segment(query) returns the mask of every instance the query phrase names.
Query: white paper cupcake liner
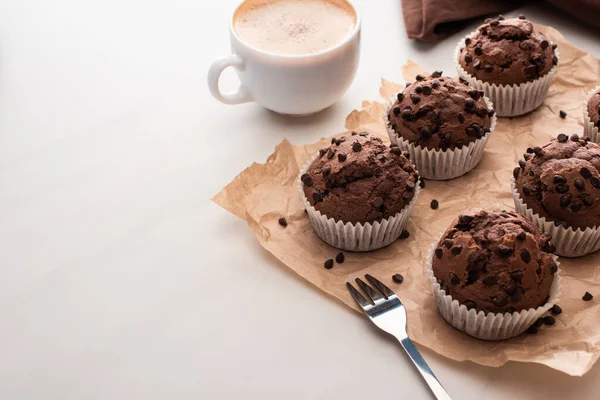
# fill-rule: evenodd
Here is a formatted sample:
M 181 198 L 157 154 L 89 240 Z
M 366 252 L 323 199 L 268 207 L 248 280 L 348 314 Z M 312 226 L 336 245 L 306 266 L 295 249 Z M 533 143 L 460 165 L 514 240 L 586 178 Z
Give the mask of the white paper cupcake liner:
M 496 113 L 490 118 L 490 132 L 486 133 L 483 137 L 460 148 L 442 150 L 440 149 L 429 149 L 414 145 L 397 134 L 390 124 L 389 119 L 389 112 L 395 101 L 395 97 L 387 103 L 383 115 L 383 117 L 388 133 L 391 142 L 397 144 L 403 151 L 407 151 L 410 155 L 411 161 L 415 164 L 420 176 L 426 179 L 437 180 L 449 180 L 463 175 L 472 170 L 480 161 L 484 153 L 484 150 L 488 140 L 495 128 L 497 120 Z M 494 105 L 488 98 L 484 96 L 484 101 L 489 109 L 494 109 Z
M 600 85 L 592 89 L 587 95 L 583 103 L 584 130 L 584 137 L 589 137 L 592 141 L 596 143 L 600 143 L 600 135 L 598 127 L 593 124 L 588 113 L 588 103 L 593 94 L 600 89 Z
M 304 184 L 299 178 L 298 189 L 302 198 L 313 228 L 318 237 L 333 247 L 343 250 L 361 252 L 370 251 L 385 247 L 397 240 L 401 234 L 406 224 L 420 192 L 420 185 L 415 185 L 414 195 L 410 202 L 398 213 L 393 216 L 383 220 L 365 224 L 337 221 L 322 214 L 312 206 L 303 191 Z M 313 161 L 317 158 L 318 154 L 307 162 L 301 170 L 300 176 L 307 172 Z
M 584 230 L 579 228 L 575 230 L 571 227 L 566 228 L 561 225 L 558 225 L 535 213 L 528 207 L 519 194 L 514 177 L 511 177 L 510 183 L 516 210 L 530 220 L 546 235 L 551 237 L 551 242 L 555 245 L 556 249 L 555 253 L 561 256 L 570 257 L 578 257 L 586 255 L 596 251 L 600 249 L 600 227 L 588 228 Z
M 482 90 L 489 99 L 494 103 L 496 114 L 501 117 L 509 117 L 523 115 L 536 109 L 543 103 L 549 89 L 552 78 L 556 75 L 558 68 L 558 63 L 545 75 L 533 81 L 520 84 L 506 85 L 491 84 L 478 79 L 467 72 L 461 65 L 459 61 L 461 52 L 460 50 L 464 45 L 465 39 L 474 35 L 478 31 L 474 31 L 462 38 L 456 46 L 454 54 L 454 60 L 458 74 L 468 80 L 470 85 L 479 90 Z M 559 53 L 555 49 L 555 56 L 559 59 Z
M 478 311 L 474 309 L 468 310 L 466 306 L 461 304 L 443 291 L 433 272 L 432 263 L 434 252 L 443 233 L 438 238 L 428 253 L 426 264 L 428 275 L 433 287 L 433 292 L 436 304 L 443 318 L 451 325 L 457 329 L 473 337 L 486 340 L 502 340 L 517 336 L 524 332 L 555 304 L 559 302 L 560 290 L 560 282 L 559 271 L 555 274 L 548 301 L 542 306 L 512 313 L 490 313 L 486 314 L 482 311 Z M 558 257 L 554 256 L 554 260 L 558 263 Z

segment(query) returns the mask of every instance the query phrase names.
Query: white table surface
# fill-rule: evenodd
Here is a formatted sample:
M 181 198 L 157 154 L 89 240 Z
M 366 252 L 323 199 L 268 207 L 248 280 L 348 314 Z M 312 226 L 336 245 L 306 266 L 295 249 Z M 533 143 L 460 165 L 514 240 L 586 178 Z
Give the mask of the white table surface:
M 80 1 L 0 1 L 0 399 L 430 399 L 430 395 L 396 342 L 376 332 L 365 319 L 319 292 L 287 270 L 258 245 L 247 225 L 208 200 L 252 161 L 264 161 L 284 136 L 296 143 L 307 143 L 342 129 L 345 116 L 364 99 L 378 99 L 379 77 L 400 80 L 399 66 L 410 57 L 430 69 L 452 70 L 450 55 L 458 35 L 435 46 L 411 42 L 405 36 L 399 0 L 357 0 L 364 21 L 362 61 L 354 85 L 338 104 L 313 118 L 289 119 L 263 110 L 257 105 L 225 106 L 211 98 L 205 82 L 210 61 L 228 53 L 227 20 L 237 0 L 141 1 L 128 0 Z M 582 378 L 573 378 L 538 365 L 511 363 L 502 368 L 486 368 L 470 363 L 451 362 L 421 347 L 426 360 L 455 399 L 599 398 L 600 365 Z M 553 25 L 574 43 L 600 58 L 600 32 L 544 5 L 532 5 L 520 10 L 539 22 Z M 222 86 L 234 88 L 235 74 L 227 73 Z

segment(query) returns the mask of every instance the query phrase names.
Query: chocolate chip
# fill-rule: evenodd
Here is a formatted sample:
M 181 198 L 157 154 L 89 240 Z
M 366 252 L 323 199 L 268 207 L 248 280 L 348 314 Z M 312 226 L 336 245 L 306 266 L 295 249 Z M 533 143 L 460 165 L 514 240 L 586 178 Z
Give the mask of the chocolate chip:
M 520 167 L 515 167 L 513 171 L 513 175 L 515 179 L 517 179 L 519 175 L 520 169 L 521 171 Z
M 492 65 L 488 64 L 487 63 L 484 67 L 484 71 L 488 73 L 494 72 L 493 71 L 494 67 Z
M 419 186 L 422 188 L 426 187 L 425 186 L 425 181 L 422 179 L 420 179 L 419 182 Z
M 570 138 L 572 141 L 577 142 L 579 141 L 579 136 L 576 134 L 572 134 Z
M 463 84 L 468 86 L 469 84 L 468 80 L 465 77 L 461 76 L 459 78 L 459 82 L 461 82 Z
M 373 204 L 375 208 L 380 208 L 383 204 L 383 199 L 380 197 L 375 197 L 373 201 Z
M 553 65 L 557 65 L 558 63 L 558 58 L 555 56 L 553 56 Z
M 521 241 L 524 241 L 526 238 L 526 233 L 525 231 L 521 231 L 517 236 L 516 238 Z
M 569 190 L 569 186 L 566 184 L 560 184 L 556 185 L 555 189 L 557 193 L 567 193 Z
M 542 49 L 545 49 L 549 46 L 549 42 L 546 40 L 542 40 L 542 43 L 541 41 L 540 45 Z
M 442 76 L 443 72 L 444 71 L 438 70 L 434 71 L 431 75 L 431 77 L 436 78 L 440 78 Z
M 319 152 L 319 158 L 320 158 L 324 155 L 326 154 L 327 150 L 328 149 L 320 149 Z
M 443 242 L 446 248 L 449 249 L 453 246 L 453 240 L 449 238 L 445 238 Z
M 557 174 L 556 173 L 553 177 L 553 183 L 556 184 L 563 184 L 567 182 L 567 180 L 564 176 Z
M 504 290 L 504 292 L 510 295 L 514 294 L 516 290 L 517 286 L 513 283 L 508 283 L 502 286 L 502 290 Z
M 354 152 L 360 152 L 362 150 L 362 146 L 360 142 L 354 142 L 352 146 Z
M 585 178 L 587 179 L 591 177 L 591 172 L 588 168 L 584 167 L 580 169 L 580 175 Z
M 315 203 L 317 203 L 321 201 L 322 199 L 321 193 L 317 191 L 316 191 L 312 193 L 312 197 Z
M 530 154 L 534 152 L 533 148 L 532 147 L 528 147 L 526 150 L 526 153 Z
M 459 218 L 459 222 L 462 224 L 469 224 L 474 220 L 474 216 L 468 215 L 460 215 Z
M 424 95 L 429 95 L 431 94 L 432 90 L 430 86 L 423 86 L 423 89 L 422 90 Z
M 335 258 L 335 261 L 339 264 L 343 263 L 345 261 L 345 257 L 343 253 L 344 252 L 341 252 L 337 254 Z
M 468 46 L 472 41 L 471 38 L 467 37 L 464 42 L 466 43 L 464 44 Z
M 519 14 L 518 17 L 518 19 L 524 19 L 522 20 L 526 19 L 526 16 L 522 14 Z
M 425 76 L 421 74 L 417 74 L 415 78 L 417 82 L 418 81 L 421 81 L 425 79 Z
M 329 167 L 324 167 L 322 170 L 323 177 L 324 176 L 328 176 L 330 174 L 331 170 L 331 168 Z
M 450 278 L 450 282 L 452 285 L 456 285 L 460 283 L 460 279 L 459 278 L 455 273 L 451 272 L 449 274 Z
M 542 148 L 537 146 L 533 148 L 533 151 L 535 155 L 539 157 L 543 156 L 543 150 L 541 149 Z
M 456 245 L 451 248 L 451 251 L 453 255 L 457 255 L 460 254 L 463 248 L 463 245 L 459 244 L 460 245 Z
M 402 150 L 398 147 L 392 147 L 391 150 L 392 154 L 396 155 L 400 155 L 402 154 Z
M 562 308 L 559 306 L 555 304 L 550 310 L 552 314 L 557 315 L 561 314 L 562 312 Z
M 288 224 L 286 218 L 282 217 L 278 219 L 278 222 L 281 226 L 286 227 L 287 227 Z
M 331 144 L 335 144 L 337 140 L 335 137 L 331 139 Z
M 459 114 L 458 112 L 457 117 L 460 123 L 464 123 L 465 121 L 465 119 L 464 114 L 460 113 Z
M 593 299 L 593 295 L 590 293 L 586 291 L 583 297 L 581 298 L 585 301 L 589 301 Z
M 498 283 L 498 279 L 496 276 L 492 275 L 488 275 L 483 279 L 483 283 L 490 286 L 492 285 L 496 285 Z
M 587 206 L 589 206 L 593 205 L 594 201 L 594 198 L 592 196 L 586 195 L 586 196 L 582 198 L 583 203 Z
M 557 272 L 558 268 L 558 266 L 554 260 L 552 260 L 550 264 L 550 269 L 553 274 Z
M 411 110 L 407 109 L 404 109 L 401 114 L 402 118 L 407 121 L 409 121 L 413 119 L 413 116 Z
M 338 159 L 341 163 L 342 162 L 346 161 L 347 157 L 346 154 L 342 153 L 338 153 Z
M 565 134 L 562 133 L 557 136 L 557 140 L 562 143 L 567 142 L 568 138 L 569 137 Z
M 493 20 L 491 21 L 490 22 L 490 26 L 497 26 L 499 25 L 499 21 L 497 20 Z
M 409 231 L 405 230 L 404 229 L 399 237 L 401 239 L 407 239 L 410 235 Z
M 435 254 L 438 259 L 442 258 L 443 253 L 443 249 L 440 247 L 439 247 L 435 249 Z
M 366 137 L 370 134 L 367 132 L 362 132 L 358 134 L 363 137 Z
M 308 174 L 306 173 L 301 176 L 301 180 L 304 184 L 306 186 L 310 187 L 313 185 L 313 181 L 311 176 Z
M 551 46 L 553 50 L 556 50 L 557 46 L 557 44 L 552 44 L 552 46 Z
M 523 193 L 525 196 L 529 196 L 531 195 L 531 191 L 528 187 L 524 186 L 522 188 Z
M 394 274 L 392 277 L 392 279 L 394 282 L 399 284 L 403 282 L 404 278 L 401 274 Z
M 519 160 L 519 162 L 518 162 L 521 169 L 525 169 L 526 163 L 524 160 Z
M 411 100 L 413 103 L 414 104 L 418 104 L 421 100 L 421 99 L 418 95 L 412 94 L 410 96 Z
M 511 256 L 514 250 L 510 247 L 502 244 L 498 246 L 497 252 L 500 256 L 505 257 Z
M 487 114 L 489 118 L 490 116 L 490 118 L 494 116 L 495 112 L 496 111 L 492 109 L 487 111 L 489 112 Z
M 564 110 L 560 110 L 559 113 L 560 117 L 564 119 L 566 118 L 567 114 Z
M 577 212 L 581 209 L 583 205 L 580 201 L 576 200 L 577 201 L 573 201 L 570 206 L 571 211 L 576 212 Z
M 398 102 L 402 102 L 402 101 L 404 98 L 404 94 L 401 92 L 397 94 L 397 96 Z
M 410 199 L 414 197 L 414 192 L 405 191 L 402 195 L 402 198 L 406 199 Z
M 600 188 L 600 179 L 596 177 L 592 177 L 590 180 L 591 185 L 595 188 Z
M 420 94 L 423 92 L 423 87 L 420 85 L 419 85 L 415 87 L 415 93 Z
M 396 117 L 400 115 L 400 109 L 399 107 L 395 107 L 394 109 L 393 107 L 393 113 Z
M 519 270 L 515 270 L 510 273 L 511 279 L 517 282 L 521 282 L 521 281 L 523 277 L 523 271 Z
M 493 298 L 493 300 L 494 304 L 498 307 L 502 307 L 508 304 L 508 300 L 506 296 L 502 295 L 498 295 Z
M 480 60 L 475 60 L 473 63 L 473 67 L 476 69 L 480 69 L 478 68 L 482 65 L 481 64 Z
M 351 135 L 354 136 L 358 135 L 358 132 L 354 131 L 353 132 L 352 130 Z
M 464 60 L 466 64 L 470 64 L 471 63 L 473 59 L 472 58 L 469 54 L 466 54 L 464 58 Z
M 538 328 L 542 326 L 544 324 L 543 317 L 538 318 L 534 323 L 534 326 Z
M 410 181 L 407 181 L 406 184 L 406 190 L 409 191 L 413 191 L 415 187 L 416 186 L 414 182 Z
M 434 210 L 438 208 L 439 206 L 439 202 L 437 200 L 433 199 L 430 204 L 431 209 L 435 209 Z
M 475 47 L 474 52 L 476 55 L 481 56 L 483 53 L 482 49 L 480 48 L 482 47 Z
M 518 301 L 523 295 L 524 294 L 524 290 L 520 287 L 517 286 L 514 293 L 511 296 L 511 300 L 514 301 Z
M 419 131 L 420 133 L 423 138 L 428 138 L 432 136 L 432 132 L 429 126 L 424 126 L 419 129 Z
M 554 253 L 556 250 L 555 246 L 551 243 L 551 237 L 548 237 L 547 240 L 542 247 L 542 250 L 548 253 Z
M 333 259 L 329 259 L 324 262 L 324 268 L 326 269 L 330 269 L 332 268 L 334 264 L 334 260 Z
M 579 190 L 585 190 L 585 184 L 583 180 L 578 178 L 574 180 L 574 186 Z
M 566 207 L 570 204 L 572 197 L 570 193 L 562 194 L 559 200 L 559 203 L 562 208 Z
M 525 73 L 530 76 L 534 76 L 537 75 L 537 67 L 534 65 L 530 65 L 525 68 Z
M 525 263 L 529 263 L 531 260 L 531 254 L 528 249 L 523 248 L 522 250 L 521 248 L 520 255 L 521 258 Z
M 477 110 L 476 115 L 480 117 L 481 118 L 485 118 L 483 117 L 487 116 L 488 110 L 484 108 L 482 108 Z
M 531 334 L 537 334 L 538 330 L 538 328 L 534 325 L 530 326 L 526 331 L 526 333 Z
M 335 153 L 332 149 L 329 149 L 326 156 L 328 159 L 332 159 L 334 157 Z
M 549 325 L 554 325 L 555 323 L 555 318 L 552 316 L 547 316 L 543 317 L 544 324 Z
M 477 308 L 477 303 L 475 301 L 471 300 L 466 300 L 464 303 L 464 304 L 468 310 L 472 309 Z

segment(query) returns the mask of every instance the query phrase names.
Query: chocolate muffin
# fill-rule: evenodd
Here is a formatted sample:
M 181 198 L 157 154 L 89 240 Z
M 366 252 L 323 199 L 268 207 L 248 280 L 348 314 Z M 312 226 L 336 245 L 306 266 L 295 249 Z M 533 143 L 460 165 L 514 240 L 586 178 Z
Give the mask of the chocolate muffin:
M 427 77 L 417 74 L 415 83 L 410 84 L 400 93 L 390 109 L 388 115 L 388 123 L 391 129 L 400 137 L 412 144 L 428 149 L 443 150 L 461 148 L 476 140 L 481 138 L 490 131 L 491 121 L 494 111 L 488 108 L 483 98 L 483 92 L 471 88 L 465 80 L 458 81 L 447 77 L 442 77 L 442 72 L 435 72 Z
M 414 198 L 419 177 L 415 167 L 395 145 L 387 146 L 378 138 L 367 133 L 354 134 L 333 139 L 331 146 L 320 150 L 319 155 L 310 166 L 307 172 L 301 176 L 304 194 L 312 206 L 322 214 L 337 221 L 356 223 L 371 223 L 394 216 L 401 211 Z
M 459 62 L 463 69 L 476 78 L 487 83 L 501 85 L 516 85 L 534 80 L 547 74 L 558 61 L 554 51 L 556 47 L 542 33 L 535 31 L 532 23 L 524 18 L 518 18 L 506 19 L 499 17 L 488 20 L 478 28 L 475 34 L 465 39 L 464 47 L 461 51 Z
M 591 123 L 595 126 L 600 129 L 600 86 L 590 98 L 587 104 L 587 112 Z
M 516 179 L 516 187 L 522 200 L 534 213 L 566 228 L 568 227 L 584 229 L 588 227 L 600 226 L 600 145 L 591 142 L 587 139 L 580 139 L 576 134 L 569 137 L 564 134 L 560 134 L 548 144 L 530 149 L 524 155 L 525 161 L 520 161 L 520 166 L 515 168 L 513 173 Z
M 443 290 L 469 309 L 495 313 L 507 313 L 543 306 L 549 297 L 554 275 L 558 268 L 552 257 L 554 249 L 551 243 L 531 222 L 521 215 L 513 212 L 481 211 L 460 215 L 444 233 L 434 253 L 432 267 L 434 275 Z

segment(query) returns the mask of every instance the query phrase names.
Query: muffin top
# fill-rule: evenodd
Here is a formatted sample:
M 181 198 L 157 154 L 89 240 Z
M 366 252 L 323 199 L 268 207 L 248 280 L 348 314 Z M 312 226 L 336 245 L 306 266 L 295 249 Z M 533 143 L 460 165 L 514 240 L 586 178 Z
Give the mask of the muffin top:
M 443 290 L 469 309 L 474 308 L 478 311 L 498 313 L 513 312 L 531 308 L 537 308 L 547 302 L 557 266 L 552 257 L 554 246 L 531 222 L 521 215 L 513 212 L 481 211 L 475 213 L 471 212 L 459 216 L 444 233 L 434 253 L 432 264 L 433 272 Z
M 301 175 L 304 193 L 310 204 L 323 214 L 337 221 L 356 223 L 370 223 L 394 216 L 404 208 L 414 197 L 419 177 L 415 167 L 401 151 L 399 147 L 393 145 L 387 146 L 378 138 L 365 132 L 358 134 L 352 131 L 352 135 L 332 139 L 332 145 L 319 151 L 319 155 L 310 166 L 306 174 Z
M 579 139 L 577 135 L 572 135 L 570 139 L 566 134 L 559 134 L 557 138 L 542 147 L 530 148 L 524 156 L 526 162 L 520 161 L 520 166 L 515 168 L 513 173 L 516 179 L 516 185 L 521 199 L 537 214 L 564 227 L 581 228 L 600 226 L 600 145 L 584 140 Z
M 390 109 L 388 116 L 390 126 L 399 136 L 413 144 L 429 149 L 442 150 L 460 148 L 480 138 L 490 131 L 491 121 L 494 111 L 489 109 L 484 101 L 482 92 L 468 86 L 467 81 L 463 79 L 459 81 L 449 78 L 441 77 L 442 73 L 438 71 L 427 77 L 416 75 L 416 82 L 408 85 L 402 92 L 398 93 L 397 98 Z
M 477 32 L 473 36 L 466 38 L 459 60 L 461 66 L 471 75 L 482 81 L 492 84 L 505 85 L 519 84 L 531 81 L 547 74 L 558 61 L 554 51 L 556 47 L 542 33 L 535 31 L 532 23 L 521 16 L 519 18 L 505 19 L 501 17 L 489 20 L 478 28 Z
M 587 105 L 588 109 L 588 114 L 593 124 L 599 128 L 600 128 L 600 87 L 592 96 L 589 100 Z

